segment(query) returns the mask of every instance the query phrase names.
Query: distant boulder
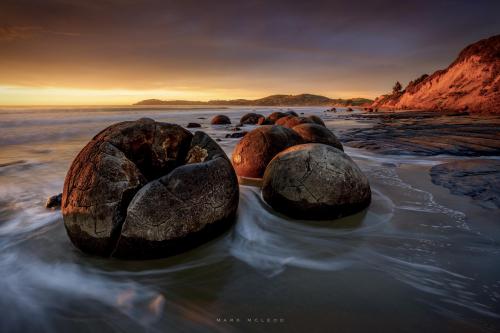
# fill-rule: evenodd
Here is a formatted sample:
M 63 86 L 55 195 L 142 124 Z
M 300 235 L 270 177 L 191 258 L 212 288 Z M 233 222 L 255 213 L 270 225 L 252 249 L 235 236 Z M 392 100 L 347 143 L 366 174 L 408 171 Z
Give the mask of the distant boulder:
M 230 118 L 225 115 L 218 115 L 214 117 L 213 117 L 211 121 L 211 124 L 214 125 L 224 125 L 231 124 Z
M 312 123 L 314 122 L 311 118 L 292 116 L 289 115 L 285 117 L 279 118 L 274 124 L 289 128 L 293 128 L 295 126 L 299 124 L 306 123 Z
M 308 119 L 313 120 L 311 121 L 317 124 L 325 127 L 326 127 L 326 126 L 322 119 L 319 117 L 315 115 L 311 115 L 307 117 Z
M 283 117 L 289 116 L 289 115 L 283 112 L 272 112 L 267 118 L 268 121 L 273 124 L 279 119 Z
M 265 118 L 264 116 L 256 113 L 248 113 L 241 117 L 240 122 L 241 124 L 246 125 L 244 124 L 253 125 L 258 124 L 259 120 L 262 119 L 264 120 Z
M 305 143 L 320 143 L 329 145 L 343 151 L 344 150 L 342 145 L 335 135 L 330 130 L 323 126 L 316 124 L 312 124 L 306 123 L 304 124 L 300 124 L 293 127 L 292 130 L 296 132 L 302 138 Z

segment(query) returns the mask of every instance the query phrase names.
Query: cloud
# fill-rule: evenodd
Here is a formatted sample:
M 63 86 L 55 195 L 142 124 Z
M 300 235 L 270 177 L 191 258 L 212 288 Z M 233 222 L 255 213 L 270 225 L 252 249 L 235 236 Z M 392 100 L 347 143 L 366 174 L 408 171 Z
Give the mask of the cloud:
M 0 26 L 0 41 L 10 41 L 29 38 L 41 31 L 41 27 L 31 26 Z
M 37 35 L 44 34 L 58 35 L 70 37 L 78 36 L 82 35 L 80 33 L 70 32 L 56 31 L 43 28 L 39 26 L 0 26 L 0 41 L 10 41 L 26 39 L 32 38 Z

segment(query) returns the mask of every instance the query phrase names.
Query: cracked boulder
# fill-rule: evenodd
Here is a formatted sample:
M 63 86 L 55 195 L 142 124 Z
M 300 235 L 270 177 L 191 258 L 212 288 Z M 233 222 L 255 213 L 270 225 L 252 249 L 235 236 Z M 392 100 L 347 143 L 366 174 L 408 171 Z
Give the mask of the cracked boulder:
M 292 130 L 299 134 L 305 143 L 320 143 L 329 145 L 334 147 L 343 151 L 344 150 L 342 145 L 335 135 L 330 130 L 323 126 L 317 124 L 303 123 L 305 124 L 300 124 L 293 127 Z
M 113 124 L 95 136 L 75 158 L 66 176 L 62 200 L 62 211 L 67 232 L 74 245 L 83 251 L 90 254 L 128 258 L 151 258 L 167 256 L 183 251 L 209 240 L 226 229 L 235 216 L 238 203 L 238 186 L 236 176 L 230 162 L 220 147 L 202 131 L 192 134 L 178 125 L 155 122 L 149 118 Z
M 275 155 L 289 147 L 302 143 L 301 137 L 291 129 L 279 126 L 263 125 L 251 131 L 247 134 L 239 141 L 234 150 L 232 156 L 232 162 L 238 176 L 253 178 L 261 178 L 267 165 Z
M 371 200 L 371 192 L 368 180 L 356 164 L 343 152 L 331 146 L 322 144 L 303 144 L 289 148 L 275 156 L 266 168 L 263 180 L 262 194 L 265 201 L 277 211 L 295 219 L 333 219 L 359 212 L 368 206 Z

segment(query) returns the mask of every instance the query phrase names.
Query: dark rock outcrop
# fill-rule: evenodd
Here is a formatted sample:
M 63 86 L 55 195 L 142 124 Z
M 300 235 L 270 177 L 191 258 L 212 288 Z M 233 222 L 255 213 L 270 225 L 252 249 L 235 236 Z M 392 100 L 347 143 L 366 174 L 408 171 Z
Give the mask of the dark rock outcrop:
M 430 171 L 431 178 L 433 183 L 449 189 L 452 194 L 468 196 L 477 201 L 482 206 L 496 209 L 500 208 L 500 160 L 482 159 L 476 159 L 472 160 L 464 160 L 449 162 L 432 167 Z
M 500 115 L 471 115 L 465 112 L 458 113 L 413 112 L 354 114 L 345 117 L 349 119 L 358 119 L 366 123 L 372 123 L 374 127 L 349 130 L 340 135 L 341 141 L 346 145 L 373 150 L 383 154 L 432 155 L 443 154 L 461 156 L 483 156 L 500 155 Z

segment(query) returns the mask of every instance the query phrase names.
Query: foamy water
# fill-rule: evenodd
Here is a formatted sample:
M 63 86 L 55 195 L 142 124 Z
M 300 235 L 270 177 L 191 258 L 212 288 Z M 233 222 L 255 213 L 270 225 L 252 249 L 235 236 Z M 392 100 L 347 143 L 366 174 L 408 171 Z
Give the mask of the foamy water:
M 142 261 L 118 261 L 86 256 L 73 247 L 66 236 L 60 212 L 43 209 L 46 197 L 61 192 L 65 174 L 74 156 L 93 135 L 112 123 L 144 117 L 185 125 L 189 122 L 200 122 L 203 130 L 215 137 L 229 156 L 238 139 L 226 139 L 227 126 L 209 126 L 210 118 L 218 113 L 227 114 L 235 125 L 243 114 L 255 108 L 204 109 L 131 107 L 125 108 L 0 109 L 0 291 L 0 332 L 157 331 L 189 332 L 222 331 L 306 331 L 380 331 L 497 331 L 500 326 L 500 230 L 498 210 L 488 210 L 463 197 L 451 196 L 446 190 L 431 184 L 427 169 L 451 157 L 382 156 L 362 150 L 347 148 L 346 152 L 357 162 L 370 179 L 374 201 L 366 211 L 334 221 L 311 222 L 291 220 L 276 213 L 262 200 L 259 189 L 251 186 L 240 186 L 240 203 L 236 223 L 230 231 L 213 241 L 186 253 L 162 260 Z M 351 127 L 368 125 L 337 119 L 335 114 L 323 114 L 323 108 L 293 108 L 297 112 L 320 115 L 335 133 Z M 283 320 L 277 323 L 247 322 L 248 318 Z M 258 112 L 268 114 L 276 108 L 258 108 Z

